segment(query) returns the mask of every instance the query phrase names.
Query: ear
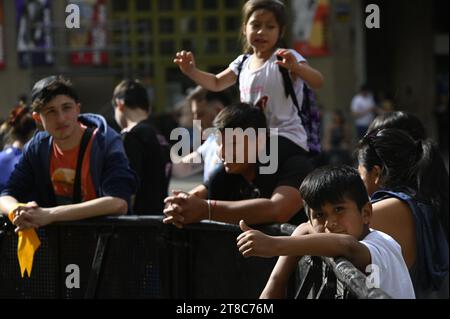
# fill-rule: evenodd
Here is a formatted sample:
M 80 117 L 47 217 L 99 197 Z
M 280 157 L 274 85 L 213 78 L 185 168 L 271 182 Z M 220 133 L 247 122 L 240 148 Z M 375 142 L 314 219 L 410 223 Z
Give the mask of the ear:
M 115 101 L 116 107 L 118 107 L 120 111 L 123 111 L 125 106 L 124 101 L 124 100 L 116 98 Z
M 375 165 L 372 169 L 371 173 L 375 184 L 378 186 L 381 184 L 381 173 L 382 169 L 379 165 Z
M 42 122 L 41 118 L 39 113 L 35 112 L 33 112 L 32 115 L 33 120 L 38 123 L 41 124 Z
M 369 225 L 372 217 L 372 204 L 369 202 L 367 202 L 363 207 L 361 213 L 363 220 L 363 221 L 365 225 Z

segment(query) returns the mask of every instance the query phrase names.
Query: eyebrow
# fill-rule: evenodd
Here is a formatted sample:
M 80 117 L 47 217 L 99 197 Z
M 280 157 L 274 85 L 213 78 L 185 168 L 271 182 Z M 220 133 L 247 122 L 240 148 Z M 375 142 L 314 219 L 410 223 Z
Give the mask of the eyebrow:
M 47 106 L 42 109 L 42 112 L 44 112 L 56 109 L 57 107 L 58 106 L 51 105 L 49 106 Z M 74 104 L 70 102 L 66 102 L 60 105 L 63 107 L 67 106 L 71 106 Z

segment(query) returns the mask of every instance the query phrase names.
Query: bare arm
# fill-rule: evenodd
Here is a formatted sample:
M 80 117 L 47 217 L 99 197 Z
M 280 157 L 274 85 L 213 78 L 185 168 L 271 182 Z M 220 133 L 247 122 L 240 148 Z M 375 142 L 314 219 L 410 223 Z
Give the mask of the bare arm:
M 291 73 L 295 75 L 299 76 L 312 88 L 316 90 L 317 90 L 323 87 L 324 81 L 323 76 L 320 72 L 315 69 L 311 67 L 306 63 L 304 62 L 300 62 L 302 63 L 295 63 L 291 69 Z
M 322 88 L 324 83 L 324 78 L 322 74 L 317 70 L 308 65 L 306 62 L 302 62 L 298 63 L 295 57 L 290 50 L 284 49 L 281 49 L 276 53 L 284 59 L 281 61 L 277 61 L 276 63 L 281 66 L 289 70 L 294 77 L 295 78 L 297 76 L 304 80 L 310 87 L 316 90 Z
M 282 223 L 286 222 L 300 210 L 303 204 L 299 193 L 296 188 L 288 186 L 280 186 L 275 189 L 270 199 L 263 198 L 237 201 L 211 201 L 211 216 L 212 220 L 234 224 L 238 224 L 241 219 L 245 219 L 250 224 Z M 206 200 L 187 194 L 180 194 L 181 196 L 168 197 L 165 201 L 170 207 L 164 210 L 167 217 L 164 221 L 166 223 L 174 223 L 178 222 L 184 224 L 196 223 L 209 217 L 208 205 Z
M 409 269 L 414 264 L 416 257 L 416 248 L 415 225 L 413 216 L 411 211 L 407 204 L 395 198 L 390 198 L 374 203 L 373 206 L 373 213 L 370 225 L 373 229 L 379 230 L 391 236 L 398 242 L 401 247 L 402 253 L 406 263 Z M 403 225 L 400 228 L 399 225 Z
M 14 197 L 10 196 L 3 196 L 1 197 L 0 198 L 0 209 L 2 214 L 7 215 L 8 215 L 9 212 L 17 206 L 18 202 Z
M 20 230 L 34 226 L 39 227 L 52 223 L 57 222 L 78 220 L 106 215 L 119 215 L 126 214 L 128 206 L 125 200 L 114 197 L 103 197 L 77 204 L 63 205 L 50 208 L 41 208 L 35 203 L 30 203 L 26 206 L 21 208 L 20 214 L 14 218 L 13 223 L 19 227 L 15 230 Z
M 199 198 L 203 199 L 207 199 L 208 195 L 208 189 L 203 185 L 199 185 L 189 191 L 189 194 L 195 195 Z
M 286 289 L 287 287 L 288 281 L 291 275 L 296 268 L 301 257 L 299 256 L 280 256 L 267 282 L 265 287 L 260 296 L 260 299 L 280 299 L 285 298 Z M 302 236 L 310 233 L 311 226 L 308 224 L 302 224 L 297 227 L 293 234 L 290 236 Z
M 228 68 L 219 74 L 217 75 L 199 70 L 196 66 L 195 60 L 194 56 L 192 52 L 181 51 L 177 53 L 174 59 L 174 63 L 178 65 L 181 71 L 199 85 L 210 91 L 219 92 L 217 91 L 222 91 L 231 86 L 237 81 L 237 77 L 232 70 Z
M 313 234 L 297 237 L 292 237 L 280 236 L 276 237 L 266 235 L 259 231 L 253 230 L 248 230 L 237 237 L 238 242 L 237 246 L 244 257 L 257 256 L 262 257 L 285 256 L 302 256 L 307 255 L 333 257 L 343 257 L 350 261 L 354 266 L 360 269 L 364 269 L 371 261 L 371 256 L 368 248 L 353 237 L 349 235 L 328 233 L 321 233 Z

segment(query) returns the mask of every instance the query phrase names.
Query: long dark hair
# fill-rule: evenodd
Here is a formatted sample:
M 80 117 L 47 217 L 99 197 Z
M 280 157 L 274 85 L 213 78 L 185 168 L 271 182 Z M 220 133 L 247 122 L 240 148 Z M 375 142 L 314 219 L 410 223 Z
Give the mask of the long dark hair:
M 376 130 L 387 129 L 400 129 L 405 131 L 415 140 L 422 140 L 427 138 L 426 131 L 422 123 L 419 118 L 412 114 L 407 112 L 401 111 L 394 111 L 385 113 L 376 117 L 369 127 L 367 132 L 372 132 Z
M 431 139 L 421 140 L 415 140 L 408 134 L 404 131 L 399 129 L 384 129 L 370 132 L 361 140 L 357 150 L 359 164 L 369 171 L 376 165 L 381 166 L 381 185 L 386 189 L 403 191 L 423 201 L 428 202 L 435 207 L 448 239 L 449 180 L 449 176 L 442 157 L 436 144 Z

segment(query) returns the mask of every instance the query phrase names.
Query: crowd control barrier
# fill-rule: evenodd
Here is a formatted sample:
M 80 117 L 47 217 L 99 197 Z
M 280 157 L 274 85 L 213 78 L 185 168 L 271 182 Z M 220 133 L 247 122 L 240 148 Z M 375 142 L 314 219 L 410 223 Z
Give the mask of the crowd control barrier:
M 144 216 L 121 216 L 100 218 L 50 225 L 37 230 L 41 245 L 35 254 L 31 277 L 21 278 L 17 254 L 17 237 L 11 224 L 4 219 L 0 222 L 0 298 L 101 298 L 210 299 L 254 299 L 258 298 L 276 262 L 276 258 L 243 258 L 236 247 L 236 238 L 241 232 L 238 226 L 207 221 L 180 229 L 162 223 L 162 217 Z M 389 298 L 386 294 L 377 289 L 368 289 L 365 283 L 365 276 L 345 260 L 312 257 L 304 257 L 299 264 L 298 270 L 292 278 L 288 291 L 287 298 Z M 270 235 L 289 235 L 296 227 L 287 224 L 262 226 L 257 228 Z

